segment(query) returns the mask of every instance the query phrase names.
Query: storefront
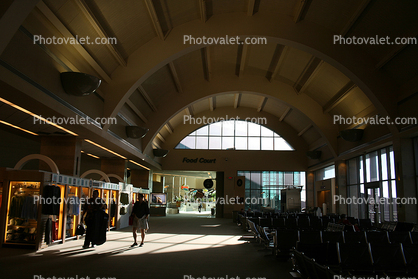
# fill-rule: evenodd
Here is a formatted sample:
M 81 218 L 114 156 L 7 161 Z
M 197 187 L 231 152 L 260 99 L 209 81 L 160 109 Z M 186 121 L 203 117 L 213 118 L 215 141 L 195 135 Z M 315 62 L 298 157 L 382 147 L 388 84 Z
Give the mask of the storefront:
M 24 171 L 12 170 L 6 172 L 4 181 L 5 185 L 2 199 L 1 218 L 2 227 L 1 234 L 1 246 L 18 247 L 23 246 L 33 248 L 37 250 L 53 244 L 63 243 L 67 240 L 79 238 L 75 235 L 75 230 L 81 219 L 81 208 L 83 197 L 88 196 L 89 188 L 89 180 L 40 171 Z

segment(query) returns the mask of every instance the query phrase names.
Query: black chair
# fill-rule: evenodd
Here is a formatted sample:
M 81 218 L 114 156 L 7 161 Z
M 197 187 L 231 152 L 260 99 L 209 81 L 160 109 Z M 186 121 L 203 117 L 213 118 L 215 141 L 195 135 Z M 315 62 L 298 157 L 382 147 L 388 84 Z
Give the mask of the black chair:
M 332 279 L 336 278 L 333 276 L 337 275 L 329 266 L 325 266 L 320 264 L 317 262 L 315 262 L 315 271 L 317 276 L 321 279 Z
M 266 249 L 273 249 L 274 247 L 274 243 L 273 236 L 268 230 L 268 228 L 258 225 L 256 227 L 260 237 L 260 239 Z
M 317 217 L 311 217 L 310 220 L 310 228 L 313 230 L 322 230 L 323 228 L 323 226 L 322 219 L 321 219 Z
M 338 243 L 340 266 L 339 265 L 340 270 L 343 274 L 354 275 L 368 275 L 372 276 L 376 273 L 374 271 L 373 260 L 369 243 Z
M 347 217 L 347 220 L 353 225 L 359 224 L 359 219 L 358 219 L 354 217 Z
M 252 217 L 247 217 L 247 223 L 246 221 L 247 225 L 247 231 L 251 231 L 251 229 L 249 223 L 249 222 L 253 222 L 254 224 L 258 224 L 258 218 Z
M 260 217 L 258 221 L 258 225 L 260 225 L 262 227 L 271 227 L 272 223 L 271 225 L 272 221 L 271 223 L 271 218 L 262 218 Z
M 402 247 L 402 244 L 398 243 L 399 244 L 382 244 L 370 243 L 374 266 L 376 272 L 391 276 L 398 275 L 406 274 L 406 263 Z
M 396 231 L 394 232 L 388 232 L 389 240 L 392 244 L 393 243 L 412 244 L 412 240 L 411 237 L 410 232 L 404 231 L 399 231 L 401 232 Z
M 381 230 L 386 230 L 386 232 L 389 228 L 390 223 L 385 221 L 385 222 L 382 223 L 380 227 Z
M 274 242 L 276 253 L 277 256 L 281 256 L 288 257 L 290 250 L 296 246 L 296 242 L 299 241 L 299 231 L 297 230 L 278 230 L 275 235 L 274 238 Z
M 366 243 L 367 241 L 366 235 L 365 232 L 344 232 L 344 235 L 345 243 Z
M 327 228 L 329 221 L 330 223 L 330 218 L 327 216 L 322 216 L 321 219 L 323 224 L 323 228 Z
M 307 257 L 312 258 L 321 263 L 324 263 L 326 260 L 326 244 L 322 243 L 309 243 L 298 241 L 297 240 L 296 246 L 296 250 L 300 252 L 303 252 Z
M 304 261 L 307 271 L 307 272 L 309 275 L 309 279 L 322 279 L 324 278 L 320 278 L 318 274 L 316 273 L 316 269 L 315 265 L 316 263 L 315 259 L 313 259 L 306 256 L 308 255 L 303 255 Z
M 305 243 L 309 243 L 313 244 L 318 243 L 322 243 L 322 231 L 300 231 L 300 242 Z
M 405 244 L 404 243 L 403 248 L 408 274 L 408 276 L 418 276 L 418 244 Z
M 339 231 L 344 231 L 344 229 L 345 225 L 342 224 L 328 223 L 328 225 L 326 229 L 328 231 L 336 231 L 341 232 Z
M 306 266 L 305 262 L 304 253 L 297 250 L 293 250 L 292 253 L 293 270 L 297 272 L 301 275 L 301 278 L 306 279 L 310 278 L 310 275 Z
M 285 222 L 287 230 L 288 229 L 294 230 L 298 229 L 298 225 L 297 221 L 298 222 L 297 218 L 291 217 L 289 218 L 287 218 Z
M 256 224 L 258 224 L 258 217 L 248 217 L 248 220 Z
M 258 241 L 262 241 L 260 239 L 261 237 L 259 232 L 257 228 L 255 223 L 248 219 L 247 221 L 248 223 L 250 232 L 254 235 L 255 239 L 260 240 Z
M 354 226 L 352 225 L 344 225 L 344 231 L 347 232 L 354 232 L 356 231 Z
M 339 257 L 338 251 L 336 243 L 319 243 L 313 244 L 303 243 L 298 241 L 296 245 L 296 250 L 303 253 L 307 256 L 314 259 L 320 264 L 336 268 L 339 264 L 338 256 Z
M 285 229 L 285 218 L 281 217 L 277 218 L 273 218 L 272 221 L 272 227 L 276 229 Z
M 372 232 L 366 232 L 367 242 L 377 244 L 388 244 L 389 242 L 388 232 L 387 231 L 383 231 L 377 232 L 378 231 L 374 231 Z
M 373 228 L 372 224 L 371 219 L 359 219 L 359 227 L 362 231 L 366 231 L 371 229 Z
M 414 244 L 418 244 L 418 232 L 414 232 L 416 231 L 410 233 L 412 242 Z
M 298 224 L 298 228 L 301 229 L 309 229 L 310 227 L 310 221 L 309 217 L 305 216 L 306 217 L 299 218 L 297 224 Z
M 324 244 L 325 242 L 334 243 L 338 243 L 336 242 L 344 243 L 344 234 L 342 231 L 338 232 L 327 231 L 323 231 L 322 233 L 322 237 Z
M 392 221 L 387 223 L 389 224 L 388 225 L 387 230 L 389 231 L 393 231 L 398 230 L 398 222 Z
M 396 226 L 395 231 L 412 231 L 414 227 L 414 224 L 413 223 L 405 222 L 396 222 Z

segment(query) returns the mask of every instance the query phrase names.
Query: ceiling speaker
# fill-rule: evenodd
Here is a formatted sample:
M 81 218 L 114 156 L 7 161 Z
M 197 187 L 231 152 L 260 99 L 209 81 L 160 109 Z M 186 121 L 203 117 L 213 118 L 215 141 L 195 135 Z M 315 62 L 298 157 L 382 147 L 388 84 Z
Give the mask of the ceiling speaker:
M 245 176 L 239 176 L 235 177 L 235 186 L 240 187 L 245 186 Z
M 308 150 L 307 155 L 310 159 L 319 159 L 321 156 L 321 151 L 309 151 Z
M 164 157 L 168 154 L 169 150 L 159 149 L 153 149 L 153 153 L 155 157 Z
M 214 184 L 212 179 L 206 179 L 205 181 L 204 179 L 203 186 L 207 189 L 208 189 L 212 188 Z
M 362 138 L 364 133 L 364 129 L 348 129 L 350 130 L 346 130 L 340 131 L 340 137 L 347 141 L 352 142 L 360 141 Z
M 149 130 L 149 129 L 143 127 L 135 126 L 126 126 L 126 134 L 128 138 L 138 139 L 142 138 L 146 135 Z
M 87 96 L 94 92 L 101 84 L 101 80 L 94 76 L 88 74 L 77 72 L 64 72 L 60 74 L 61 81 L 64 91 L 68 94 L 76 96 Z

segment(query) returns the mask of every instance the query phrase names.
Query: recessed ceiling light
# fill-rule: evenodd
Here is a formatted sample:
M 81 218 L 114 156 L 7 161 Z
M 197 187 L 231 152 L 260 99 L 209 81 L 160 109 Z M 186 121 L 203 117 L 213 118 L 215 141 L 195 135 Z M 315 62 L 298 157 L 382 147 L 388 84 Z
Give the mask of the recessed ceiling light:
M 121 158 L 126 159 L 127 159 L 127 158 L 113 151 L 98 144 L 90 140 L 86 139 L 83 139 L 87 142 L 100 148 Z
M 7 122 L 3 121 L 0 120 L 0 123 L 7 125 L 16 129 L 18 129 L 27 133 L 38 136 L 39 135 L 35 133 L 30 131 L 14 125 Z
M 77 136 L 79 135 L 75 133 L 48 120 L 40 116 L 25 109 L 15 104 L 4 99 L 0 97 L 0 101 L 13 107 L 23 112 L 41 120 L 42 121 L 51 125 L 68 133 L 75 136 Z
M 132 160 L 130 160 L 128 161 L 143 168 L 147 170 L 151 170 L 150 169 Z
M 100 159 L 100 157 L 93 155 L 89 153 L 86 153 L 86 155 L 87 155 L 94 158 L 99 159 Z

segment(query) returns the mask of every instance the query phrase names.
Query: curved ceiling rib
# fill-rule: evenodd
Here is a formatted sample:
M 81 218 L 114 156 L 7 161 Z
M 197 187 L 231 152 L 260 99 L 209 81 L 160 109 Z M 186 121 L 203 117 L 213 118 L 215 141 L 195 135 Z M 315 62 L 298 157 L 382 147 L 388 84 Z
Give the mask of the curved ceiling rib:
M 243 14 L 229 14 L 211 18 L 212 25 L 201 23 L 200 21 L 187 23 L 173 29 L 164 42 L 155 38 L 141 47 L 129 57 L 128 67 L 119 67 L 112 75 L 112 80 L 111 84 L 104 86 L 102 90 L 106 92 L 105 105 L 105 112 L 107 116 L 115 115 L 130 96 L 143 82 L 159 69 L 180 57 L 205 46 L 198 45 L 190 46 L 183 43 L 183 34 L 189 34 L 195 37 L 222 37 L 226 34 L 232 36 L 246 34 L 254 34 L 268 37 L 269 42 L 294 47 L 307 52 L 325 61 L 342 72 L 356 84 L 375 105 L 381 115 L 392 115 L 394 111 L 394 105 L 393 100 L 387 99 L 388 93 L 394 87 L 388 83 L 388 79 L 379 73 L 373 76 L 368 74 L 375 69 L 375 64 L 366 54 L 362 54 L 352 48 L 342 45 L 334 45 L 329 42 L 334 35 L 327 30 L 311 24 L 286 24 L 289 19 L 273 17 L 269 18 L 264 17 L 250 20 Z

